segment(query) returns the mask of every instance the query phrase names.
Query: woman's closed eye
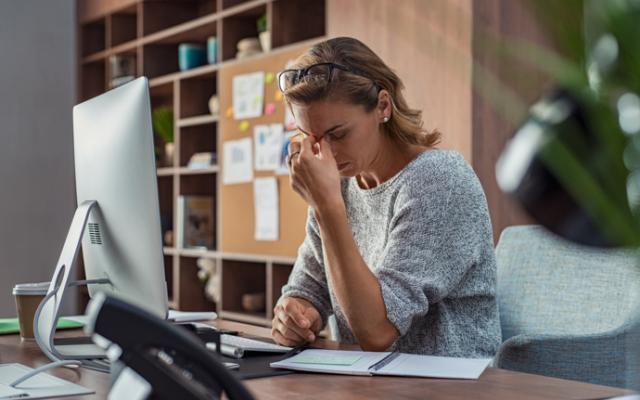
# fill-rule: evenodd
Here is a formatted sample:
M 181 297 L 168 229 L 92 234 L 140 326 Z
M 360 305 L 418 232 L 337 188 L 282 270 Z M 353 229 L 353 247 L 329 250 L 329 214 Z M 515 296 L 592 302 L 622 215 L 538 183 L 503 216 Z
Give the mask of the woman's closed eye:
M 331 141 L 338 141 L 342 139 L 347 135 L 348 131 L 344 130 L 341 130 L 343 131 L 340 131 L 329 133 L 325 136 Z

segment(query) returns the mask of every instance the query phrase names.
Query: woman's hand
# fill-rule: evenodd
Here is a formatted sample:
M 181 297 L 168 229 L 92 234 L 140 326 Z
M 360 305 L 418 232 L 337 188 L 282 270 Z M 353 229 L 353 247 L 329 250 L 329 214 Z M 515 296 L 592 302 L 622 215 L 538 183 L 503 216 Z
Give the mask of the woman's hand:
M 316 211 L 325 207 L 332 207 L 343 202 L 340 184 L 340 175 L 330 147 L 322 137 L 319 141 L 310 136 L 305 138 L 300 142 L 293 142 L 289 144 L 289 160 L 288 160 L 292 189 L 296 192 Z
M 278 303 L 274 309 L 274 317 L 272 321 L 272 338 L 279 344 L 286 346 L 293 347 L 315 341 L 316 337 L 322 326 L 322 322 L 320 314 L 314 306 L 304 299 L 292 297 L 285 297 Z

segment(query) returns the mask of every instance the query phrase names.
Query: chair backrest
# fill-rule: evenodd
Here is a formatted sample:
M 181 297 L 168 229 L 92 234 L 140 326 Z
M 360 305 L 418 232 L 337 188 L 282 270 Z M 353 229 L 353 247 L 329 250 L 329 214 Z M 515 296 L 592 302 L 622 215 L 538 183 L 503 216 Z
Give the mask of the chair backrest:
M 537 225 L 512 226 L 503 231 L 496 249 L 497 265 L 497 295 L 503 336 L 503 340 L 519 334 L 590 334 L 607 332 L 620 326 L 640 313 L 640 252 L 628 250 L 614 250 L 584 247 L 565 241 Z

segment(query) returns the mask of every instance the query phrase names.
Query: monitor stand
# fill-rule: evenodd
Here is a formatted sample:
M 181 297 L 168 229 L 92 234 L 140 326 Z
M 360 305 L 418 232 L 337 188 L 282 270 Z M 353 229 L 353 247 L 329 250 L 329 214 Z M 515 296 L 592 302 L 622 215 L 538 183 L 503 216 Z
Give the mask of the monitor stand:
M 100 279 L 88 281 L 74 281 L 70 280 L 76 262 L 85 228 L 90 214 L 94 208 L 99 207 L 96 200 L 82 202 L 76 210 L 46 295 L 37 309 L 34 320 L 34 335 L 37 343 L 45 355 L 54 361 L 63 360 L 86 360 L 85 364 L 90 366 L 96 363 L 89 361 L 106 358 L 104 350 L 90 341 L 87 337 L 56 339 L 55 335 L 61 307 L 67 289 L 74 286 L 93 284 L 106 284 L 110 283 L 108 279 Z M 106 369 L 93 366 L 94 369 L 109 371 L 107 366 Z

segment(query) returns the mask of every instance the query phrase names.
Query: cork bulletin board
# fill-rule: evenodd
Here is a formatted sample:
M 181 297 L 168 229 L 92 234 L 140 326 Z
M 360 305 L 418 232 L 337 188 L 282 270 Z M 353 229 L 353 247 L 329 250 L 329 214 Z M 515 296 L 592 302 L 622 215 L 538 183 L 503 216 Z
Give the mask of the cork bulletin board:
M 291 257 L 296 257 L 298 248 L 304 239 L 307 205 L 290 187 L 289 175 L 278 175 L 273 171 L 254 171 L 254 178 L 276 176 L 278 185 L 279 209 L 279 232 L 278 239 L 274 241 L 257 241 L 254 236 L 255 228 L 255 220 L 253 182 L 234 184 L 225 184 L 219 178 L 220 208 L 219 212 L 220 246 L 221 252 Z M 264 107 L 276 108 L 271 114 L 263 113 L 260 117 L 236 120 L 229 109 L 233 103 L 232 94 L 233 76 L 259 72 L 276 75 L 290 59 L 294 59 L 308 48 L 308 44 L 275 51 L 270 54 L 258 57 L 253 61 L 227 65 L 219 70 L 219 90 L 221 113 L 219 124 L 220 150 L 226 141 L 248 138 L 253 138 L 255 125 L 284 123 L 285 113 L 285 104 L 278 92 L 277 82 L 275 78 L 270 82 L 265 81 L 264 90 Z M 219 151 L 219 165 L 224 169 L 224 153 Z M 255 153 L 255 143 L 252 149 Z M 221 170 L 222 177 L 225 170 Z

